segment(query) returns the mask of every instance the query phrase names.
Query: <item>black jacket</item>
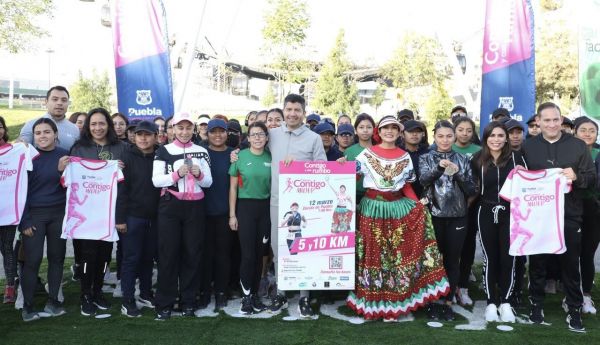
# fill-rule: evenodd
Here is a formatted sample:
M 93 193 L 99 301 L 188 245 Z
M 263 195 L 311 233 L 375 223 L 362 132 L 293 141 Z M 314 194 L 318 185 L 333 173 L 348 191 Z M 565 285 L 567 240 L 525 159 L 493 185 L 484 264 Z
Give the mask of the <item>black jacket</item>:
M 485 174 L 479 161 L 482 152 L 480 151 L 474 154 L 470 162 L 479 197 L 479 203 L 494 205 L 500 205 L 509 206 L 509 203 L 505 200 L 499 197 L 499 193 L 511 170 L 519 165 L 527 169 L 527 165 L 522 155 L 519 151 L 512 151 L 510 158 L 503 167 L 498 167 L 492 161 L 486 166 Z
M 418 198 L 422 198 L 424 195 L 424 191 L 422 186 L 419 182 L 420 178 L 419 164 L 419 160 L 420 156 L 427 154 L 431 150 L 429 150 L 428 146 L 423 145 L 419 145 L 418 149 L 415 151 L 410 151 L 404 147 L 400 147 L 404 150 L 409 153 L 413 165 L 413 169 L 415 170 L 417 180 L 412 185 L 414 191 Z
M 565 219 L 569 219 L 580 223 L 583 210 L 582 196 L 586 188 L 593 187 L 596 181 L 596 170 L 591 158 L 591 154 L 583 141 L 569 134 L 562 133 L 560 139 L 553 143 L 548 142 L 541 134 L 526 140 L 522 148 L 524 156 L 530 170 L 537 170 L 553 168 L 572 168 L 576 175 L 576 179 L 572 185 L 572 191 L 565 195 Z
M 146 219 L 155 219 L 157 212 L 161 189 L 154 187 L 152 180 L 153 165 L 155 152 L 144 154 L 134 145 L 129 145 L 122 159 L 125 165 L 123 172 L 125 178 L 123 192 L 123 204 L 126 209 L 126 215 Z
M 419 182 L 424 187 L 425 193 L 429 201 L 429 205 L 432 215 L 438 217 L 464 217 L 467 213 L 467 198 L 476 193 L 475 186 L 470 165 L 469 160 L 465 155 L 452 151 L 443 153 L 433 150 L 419 157 L 419 169 L 420 173 Z M 459 167 L 459 171 L 453 175 L 449 176 L 444 174 L 445 169 L 439 166 L 439 162 L 444 159 L 448 159 Z

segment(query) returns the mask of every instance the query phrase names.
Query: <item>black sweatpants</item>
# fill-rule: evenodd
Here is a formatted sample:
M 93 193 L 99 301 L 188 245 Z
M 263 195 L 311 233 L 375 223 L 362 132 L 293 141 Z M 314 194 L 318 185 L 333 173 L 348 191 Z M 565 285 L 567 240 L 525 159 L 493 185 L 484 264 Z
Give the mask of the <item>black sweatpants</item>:
M 581 270 L 582 289 L 584 293 L 591 293 L 595 274 L 594 257 L 600 241 L 600 218 L 598 214 L 598 207 L 593 199 L 584 199 L 584 209 L 582 227 Z
M 90 240 L 78 239 L 73 241 L 78 243 L 80 250 L 81 258 L 80 256 L 81 286 L 81 294 L 86 295 L 99 296 L 102 292 L 101 290 L 103 285 L 104 275 L 107 270 L 111 259 L 111 255 L 113 247 L 113 242 L 109 242 L 100 240 Z
M 450 285 L 450 293 L 444 297 L 448 301 L 452 301 L 455 295 L 460 276 L 460 260 L 462 248 L 467 232 L 467 217 L 438 217 L 432 216 L 432 221 L 435 232 L 438 247 L 443 257 L 443 262 Z
M 233 243 L 235 239 L 235 234 L 229 227 L 228 223 L 229 219 L 228 214 L 224 215 L 212 216 L 206 216 L 206 222 L 204 242 L 204 249 L 202 254 L 201 271 L 201 284 L 200 291 L 205 294 L 205 298 L 209 298 L 211 291 L 211 284 L 214 280 L 214 289 L 215 295 L 219 293 L 225 293 L 229 283 L 231 263 L 231 251 Z
M 509 255 L 510 239 L 510 213 L 508 205 L 493 205 L 482 203 L 478 209 L 478 226 L 480 242 L 482 246 L 482 251 L 484 256 L 483 269 L 483 274 L 484 290 L 486 294 L 488 304 L 508 303 L 510 299 L 515 282 L 515 267 L 516 257 Z M 500 293 L 498 299 L 497 287 L 499 287 Z
M 474 203 L 468 210 L 467 231 L 461 254 L 460 263 L 460 277 L 458 286 L 462 288 L 467 288 L 469 285 L 469 277 L 473 266 L 476 249 L 476 240 L 478 229 L 477 223 L 478 211 L 478 205 Z
M 239 238 L 241 251 L 240 276 L 240 282 L 243 294 L 247 296 L 251 294 L 256 294 L 258 291 L 262 270 L 262 257 L 269 240 L 271 224 L 270 219 L 270 200 L 246 199 L 238 199 L 237 208 L 237 214 Z
M 66 246 L 66 240 L 61 239 L 62 225 L 65 209 L 64 204 L 56 207 L 47 207 L 31 208 L 30 213 L 35 229 L 32 237 L 22 236 L 25 259 L 22 271 L 21 281 L 24 300 L 25 305 L 33 306 L 34 296 L 37 284 L 37 279 L 41 262 L 43 257 L 45 240 L 47 244 L 47 249 L 48 267 L 47 276 L 49 292 L 49 299 L 58 300 L 58 293 L 61 285 L 63 274 L 63 269 Z
M 15 278 L 17 274 L 17 262 L 15 253 L 13 249 L 13 245 L 16 232 L 16 226 L 0 226 L 0 252 L 3 257 L 3 264 L 5 273 L 6 281 L 6 285 L 13 286 L 15 281 Z
M 172 308 L 177 296 L 181 294 L 181 304 L 183 308 L 195 306 L 195 296 L 200 286 L 199 277 L 199 272 L 205 228 L 205 212 L 203 200 L 179 200 L 167 193 L 160 201 L 158 212 L 158 265 L 157 292 L 155 300 L 156 310 L 160 311 Z
M 539 305 L 543 307 L 543 303 L 545 295 L 544 289 L 546 281 L 546 265 L 548 258 L 557 257 L 560 263 L 561 275 L 561 280 L 564 285 L 564 290 L 566 297 L 566 302 L 569 308 L 577 308 L 581 307 L 583 300 L 583 296 L 581 288 L 580 261 L 581 241 L 582 235 L 579 223 L 568 219 L 565 220 L 564 229 L 565 242 L 567 250 L 562 254 L 551 254 L 529 255 L 529 271 L 530 283 L 529 287 L 530 295 L 530 302 L 535 305 Z

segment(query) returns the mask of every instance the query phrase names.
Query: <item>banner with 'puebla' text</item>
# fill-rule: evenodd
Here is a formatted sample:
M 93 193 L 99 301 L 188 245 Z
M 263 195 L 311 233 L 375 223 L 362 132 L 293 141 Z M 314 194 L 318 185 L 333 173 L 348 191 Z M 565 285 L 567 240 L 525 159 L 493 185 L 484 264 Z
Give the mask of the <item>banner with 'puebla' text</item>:
M 174 111 L 172 84 L 165 10 L 161 0 L 115 0 L 113 10 L 113 32 L 118 104 L 119 112 L 125 114 L 131 119 L 149 119 L 157 116 L 170 117 Z
M 355 162 L 340 163 L 321 161 L 317 162 L 297 161 L 287 166 L 280 162 L 278 221 L 278 241 L 272 245 L 278 246 L 278 288 L 282 290 L 354 290 L 355 254 L 356 183 L 356 169 Z
M 487 0 L 485 22 L 482 73 L 481 110 L 480 115 L 480 130 L 482 131 L 491 120 L 491 113 L 498 108 L 505 108 L 510 112 L 512 118 L 524 123 L 535 113 L 535 61 L 534 38 L 534 24 L 533 11 L 530 0 Z

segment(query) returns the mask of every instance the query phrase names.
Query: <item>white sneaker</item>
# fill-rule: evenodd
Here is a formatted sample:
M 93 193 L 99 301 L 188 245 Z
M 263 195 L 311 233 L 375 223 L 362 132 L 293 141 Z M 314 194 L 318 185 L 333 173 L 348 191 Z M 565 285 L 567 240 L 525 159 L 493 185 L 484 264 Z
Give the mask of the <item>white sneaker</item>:
M 591 297 L 592 296 L 584 295 L 583 298 L 582 313 L 586 313 L 595 315 L 596 313 L 596 309 L 593 301 Z
M 21 284 L 18 285 L 17 293 L 17 297 L 14 305 L 16 310 L 20 310 L 23 309 L 24 301 L 23 293 L 22 291 Z
M 515 314 L 510 303 L 502 303 L 499 309 L 498 309 L 500 317 L 500 321 L 502 322 L 515 323 L 516 319 Z
M 561 303 L 562 308 L 567 314 L 569 310 L 569 308 L 566 302 L 566 297 L 564 298 L 563 299 Z
M 546 282 L 545 289 L 545 293 L 550 294 L 556 294 L 557 292 L 556 284 L 556 280 L 547 280 Z
M 498 311 L 496 305 L 492 303 L 487 306 L 485 312 L 485 318 L 486 322 L 499 322 Z
M 458 296 L 459 303 L 464 306 L 469 306 L 473 305 L 473 302 L 468 293 L 468 288 L 459 288 L 457 296 Z

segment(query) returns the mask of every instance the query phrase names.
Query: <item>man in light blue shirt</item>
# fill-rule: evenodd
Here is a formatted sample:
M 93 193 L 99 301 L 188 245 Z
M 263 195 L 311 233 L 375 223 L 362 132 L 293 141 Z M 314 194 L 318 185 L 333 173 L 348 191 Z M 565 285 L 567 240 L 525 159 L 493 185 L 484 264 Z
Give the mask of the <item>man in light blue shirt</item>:
M 62 86 L 54 86 L 48 90 L 46 97 L 46 102 L 47 113 L 41 117 L 43 117 L 52 119 L 56 124 L 58 129 L 58 146 L 67 150 L 69 150 L 79 137 L 80 133 L 78 127 L 66 118 L 66 113 L 68 109 L 70 96 L 66 88 Z M 25 142 L 32 144 L 33 142 L 33 124 L 40 118 L 36 118 L 29 121 L 22 127 L 20 134 L 20 139 Z

